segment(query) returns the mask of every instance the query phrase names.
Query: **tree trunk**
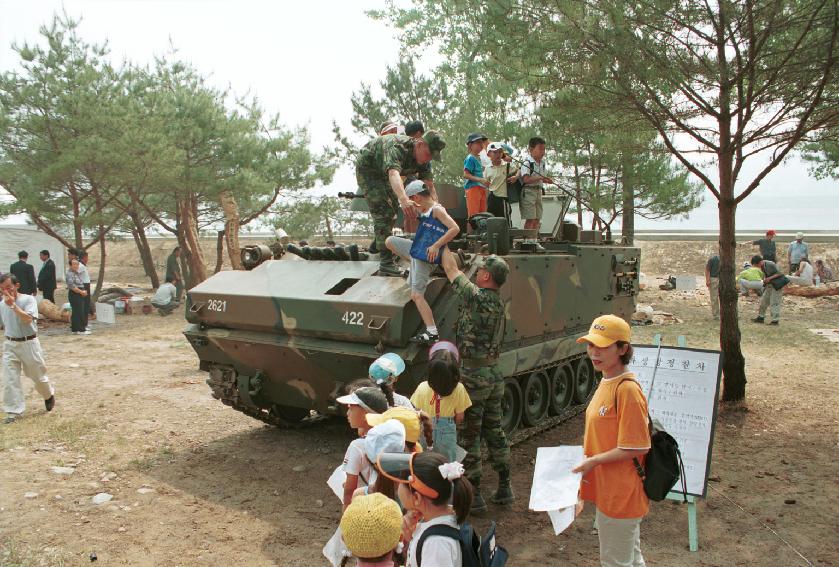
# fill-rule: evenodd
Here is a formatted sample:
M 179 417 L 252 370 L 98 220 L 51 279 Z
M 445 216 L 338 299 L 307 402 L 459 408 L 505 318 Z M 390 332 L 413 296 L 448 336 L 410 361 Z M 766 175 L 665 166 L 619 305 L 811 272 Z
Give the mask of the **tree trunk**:
M 333 230 L 332 229 L 330 215 L 325 213 L 324 216 L 325 223 L 325 227 L 327 232 L 327 239 L 330 240 L 334 240 Z
M 719 284 L 721 323 L 720 321 L 720 347 L 722 352 L 723 384 L 722 401 L 739 401 L 745 398 L 746 375 L 745 370 L 745 360 L 741 350 L 741 334 L 739 329 L 738 308 L 738 293 L 735 282 L 735 263 L 736 247 L 735 234 L 736 204 L 733 197 L 733 188 L 729 188 L 727 198 L 725 189 L 726 182 L 720 182 L 719 220 L 720 224 L 719 241 L 721 262 Z M 726 183 L 731 184 L 730 174 Z
M 624 242 L 628 245 L 633 245 L 634 241 L 634 218 L 635 212 L 634 199 L 635 199 L 633 182 L 629 164 L 624 163 L 621 171 L 622 211 L 622 221 L 621 235 Z
M 132 233 L 146 274 L 149 278 L 153 289 L 157 289 L 160 285 L 160 281 L 158 276 L 149 244 L 146 235 L 144 226 L 138 214 L 136 213 L 130 213 L 133 225 Z
M 733 165 L 735 150 L 731 134 L 731 88 L 728 78 L 729 73 L 724 32 L 728 26 L 723 2 L 720 8 L 720 22 L 717 31 L 717 63 L 720 72 L 719 109 L 718 123 L 719 131 L 718 169 L 719 175 L 719 248 L 721 261 L 719 283 L 720 314 L 720 347 L 722 352 L 723 386 L 722 400 L 728 402 L 744 401 L 746 384 L 745 361 L 741 348 L 741 334 L 739 328 L 738 305 L 738 292 L 735 281 L 736 239 L 736 211 L 737 203 L 734 195 L 735 181 Z
M 581 230 L 583 229 L 583 212 L 582 195 L 581 182 L 579 170 L 577 165 L 574 165 L 575 189 L 575 196 L 577 211 L 577 223 Z
M 106 262 L 106 239 L 102 238 L 99 242 L 100 254 L 100 260 L 96 285 L 92 293 L 91 302 L 94 302 L 94 298 L 98 297 L 100 291 L 104 282 Z M 100 225 L 99 229 L 100 231 L 104 230 L 104 227 Z
M 225 237 L 231 265 L 234 270 L 244 270 L 240 255 L 239 236 L 240 218 L 238 206 L 232 192 L 228 190 L 224 190 L 219 195 L 219 200 L 225 216 Z
M 220 272 L 223 266 L 223 255 L 225 238 L 225 230 L 217 230 L 216 257 L 216 263 L 214 271 L 214 275 Z
M 183 242 L 182 247 L 188 252 L 187 257 L 187 262 L 189 270 L 189 278 L 187 282 L 189 289 L 206 280 L 207 276 L 203 253 L 201 248 L 197 225 L 197 221 L 192 204 L 189 200 L 182 200 L 178 202 L 181 231 Z

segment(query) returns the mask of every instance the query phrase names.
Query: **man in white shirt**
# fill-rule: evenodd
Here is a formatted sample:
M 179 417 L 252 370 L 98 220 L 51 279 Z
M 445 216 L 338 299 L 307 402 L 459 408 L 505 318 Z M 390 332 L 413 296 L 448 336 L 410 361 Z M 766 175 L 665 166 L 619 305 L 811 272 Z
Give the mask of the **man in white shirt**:
M 798 267 L 793 275 L 788 276 L 791 282 L 791 283 L 802 286 L 809 287 L 814 285 L 814 269 L 805 256 L 799 260 Z
M 13 424 L 25 410 L 25 398 L 20 379 L 21 371 L 32 379 L 39 394 L 44 398 L 46 411 L 51 411 L 55 404 L 54 389 L 46 374 L 46 366 L 37 335 L 37 325 L 38 311 L 35 297 L 17 292 L 20 285 L 16 277 L 10 274 L 0 275 L 0 290 L 2 297 L 0 304 L 0 318 L 4 326 L 3 365 L 4 386 L 3 393 L 3 409 L 6 414 L 4 424 Z
M 160 315 L 163 316 L 170 315 L 179 305 L 177 298 L 177 289 L 174 283 L 174 276 L 170 275 L 166 277 L 166 282 L 159 287 L 151 301 L 152 305 L 157 308 Z

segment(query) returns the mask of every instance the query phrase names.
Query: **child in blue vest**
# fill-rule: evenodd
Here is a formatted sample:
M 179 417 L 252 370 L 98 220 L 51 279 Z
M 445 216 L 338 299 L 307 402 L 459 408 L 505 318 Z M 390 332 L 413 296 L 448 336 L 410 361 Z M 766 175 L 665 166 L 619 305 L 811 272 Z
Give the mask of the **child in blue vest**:
M 407 196 L 415 205 L 419 213 L 419 227 L 413 241 L 406 238 L 391 236 L 387 238 L 386 245 L 392 252 L 411 262 L 409 280 L 411 296 L 426 328 L 413 337 L 413 341 L 429 344 L 436 342 L 439 336 L 431 308 L 424 296 L 431 273 L 442 257 L 442 248 L 459 234 L 460 229 L 444 208 L 434 200 L 428 188 L 422 180 L 415 180 L 407 185 L 405 189 Z
M 460 381 L 459 366 L 459 355 L 455 345 L 447 341 L 441 341 L 432 346 L 429 353 L 428 380 L 419 384 L 410 400 L 417 409 L 426 412 L 431 418 L 433 424 L 432 445 L 434 451 L 445 456 L 449 462 L 455 462 L 457 453 L 457 425 L 463 421 L 465 412 L 472 404 L 467 390 Z

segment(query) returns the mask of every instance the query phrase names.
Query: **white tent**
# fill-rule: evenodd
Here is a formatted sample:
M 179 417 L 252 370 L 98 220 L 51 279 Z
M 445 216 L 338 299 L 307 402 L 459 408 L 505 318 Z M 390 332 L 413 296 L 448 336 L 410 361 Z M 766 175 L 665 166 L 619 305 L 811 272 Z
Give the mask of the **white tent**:
M 32 225 L 0 225 L 0 274 L 8 271 L 10 265 L 18 260 L 18 252 L 26 250 L 29 254 L 28 263 L 34 266 L 36 278 L 42 266 L 39 256 L 40 250 L 48 250 L 56 266 L 56 276 L 59 281 L 63 281 L 66 268 L 66 251 L 64 247 L 59 241 Z

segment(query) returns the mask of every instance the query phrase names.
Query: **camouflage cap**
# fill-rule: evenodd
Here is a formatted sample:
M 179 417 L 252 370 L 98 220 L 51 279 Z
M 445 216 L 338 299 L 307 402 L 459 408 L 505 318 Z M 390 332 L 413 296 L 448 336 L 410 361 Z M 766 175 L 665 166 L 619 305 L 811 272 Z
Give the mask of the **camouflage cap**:
M 439 161 L 441 160 L 441 151 L 446 147 L 446 143 L 439 131 L 433 130 L 429 130 L 424 134 L 423 138 L 428 145 L 432 155 L 432 159 Z
M 505 260 L 495 255 L 491 255 L 484 258 L 480 266 L 480 268 L 486 269 L 490 274 L 497 285 L 500 286 L 504 284 L 509 273 L 509 268 Z

